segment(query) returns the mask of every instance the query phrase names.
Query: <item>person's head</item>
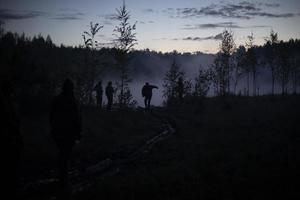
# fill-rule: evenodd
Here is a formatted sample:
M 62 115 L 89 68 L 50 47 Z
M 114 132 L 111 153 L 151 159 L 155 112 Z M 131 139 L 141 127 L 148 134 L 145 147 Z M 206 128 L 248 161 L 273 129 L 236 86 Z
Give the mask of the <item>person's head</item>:
M 112 84 L 111 80 L 110 82 L 109 80 L 108 85 L 111 86 Z
M 98 80 L 98 85 L 101 85 L 102 83 L 101 79 L 99 82 Z
M 73 85 L 72 79 L 71 81 L 68 77 L 64 82 L 62 88 L 62 93 L 65 94 L 69 95 L 73 95 L 74 83 Z
M 144 84 L 147 86 L 150 84 L 147 82 Z

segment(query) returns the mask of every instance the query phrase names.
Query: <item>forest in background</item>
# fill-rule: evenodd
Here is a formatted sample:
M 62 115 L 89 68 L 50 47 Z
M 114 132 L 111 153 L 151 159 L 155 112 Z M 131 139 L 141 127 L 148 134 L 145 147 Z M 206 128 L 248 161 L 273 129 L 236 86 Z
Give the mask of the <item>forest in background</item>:
M 39 35 L 32 38 L 5 30 L 1 25 L 0 38 L 0 45 L 1 79 L 9 79 L 15 84 L 16 92 L 21 110 L 25 112 L 28 108 L 41 111 L 47 109 L 50 100 L 58 92 L 62 82 L 66 78 L 70 78 L 76 83 L 75 93 L 82 105 L 94 104 L 93 90 L 96 83 L 100 80 L 115 80 L 115 103 L 136 106 L 136 102 L 130 91 L 129 83 L 136 80 L 161 80 L 163 88 L 162 95 L 165 105 L 177 98 L 176 85 L 179 78 L 184 79 L 184 97 L 191 97 L 238 95 L 252 96 L 270 94 L 298 94 L 300 69 L 299 65 L 300 49 L 300 39 L 291 39 L 287 41 L 280 41 L 277 34 L 272 30 L 264 45 L 260 46 L 254 45 L 255 41 L 253 34 L 249 35 L 245 45 L 236 47 L 232 31 L 225 29 L 222 34 L 222 39 L 220 43 L 220 51 L 216 54 L 205 54 L 201 52 L 189 53 L 180 53 L 176 51 L 165 53 L 146 50 L 134 50 L 133 48 L 136 43 L 135 34 L 136 25 L 130 26 L 128 22 L 130 16 L 124 4 L 120 9 L 119 15 L 120 25 L 113 31 L 121 34 L 116 40 L 119 45 L 109 48 L 99 46 L 94 38 L 102 27 L 98 23 L 94 24 L 91 22 L 89 31 L 85 31 L 83 45 L 76 47 L 58 46 L 53 43 L 49 35 L 45 38 Z M 122 38 L 122 28 L 128 28 L 127 39 L 129 43 Z

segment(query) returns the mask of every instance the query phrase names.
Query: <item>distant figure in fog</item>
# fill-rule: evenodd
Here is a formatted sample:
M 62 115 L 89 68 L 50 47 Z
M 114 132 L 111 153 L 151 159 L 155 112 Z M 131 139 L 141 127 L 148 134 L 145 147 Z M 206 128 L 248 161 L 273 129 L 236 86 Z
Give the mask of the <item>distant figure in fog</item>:
M 51 133 L 56 144 L 59 150 L 58 162 L 59 174 L 60 186 L 62 198 L 67 199 L 70 197 L 69 187 L 68 172 L 68 166 L 71 155 L 72 150 L 75 144 L 81 137 L 81 119 L 77 102 L 74 96 L 73 90 L 74 86 L 72 81 L 70 79 L 66 79 L 62 87 L 62 91 L 59 95 L 55 97 L 52 103 L 50 113 L 50 117 Z
M 177 84 L 177 90 L 179 101 L 182 102 L 183 100 L 184 85 L 182 77 L 179 77 Z
M 149 84 L 150 83 L 146 82 L 142 89 L 142 96 L 144 97 L 144 101 L 145 107 L 146 109 L 150 108 L 151 101 L 152 97 L 152 89 L 156 88 L 157 90 L 158 88 L 158 87 L 153 85 L 149 85 Z
M 11 199 L 15 199 L 17 193 L 18 169 L 20 162 L 21 152 L 23 148 L 23 144 L 21 135 L 20 130 L 19 120 L 16 113 L 15 108 L 12 101 L 13 88 L 12 84 L 8 81 L 2 81 L 0 88 L 0 107 L 1 123 L 0 128 L 2 144 L 1 145 L 2 149 L 1 164 L 2 168 L 1 173 L 2 190 L 3 190 L 2 196 Z
M 103 92 L 102 83 L 100 80 L 95 87 L 94 89 L 96 92 L 97 106 L 100 106 L 98 107 L 102 108 L 102 100 Z
M 107 109 L 110 110 L 111 110 L 113 102 L 113 96 L 114 90 L 112 86 L 112 82 L 110 81 L 109 81 L 106 87 L 105 91 L 108 103 L 107 101 Z

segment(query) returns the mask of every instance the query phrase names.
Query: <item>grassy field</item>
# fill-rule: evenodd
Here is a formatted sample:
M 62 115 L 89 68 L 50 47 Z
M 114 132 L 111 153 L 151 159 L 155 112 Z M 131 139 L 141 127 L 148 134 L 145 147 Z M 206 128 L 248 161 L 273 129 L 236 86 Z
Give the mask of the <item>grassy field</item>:
M 141 111 L 135 111 L 129 110 L 120 112 L 101 110 L 97 108 L 92 107 L 88 108 L 84 108 L 82 112 L 83 129 L 81 142 L 74 147 L 70 168 L 85 168 L 107 158 L 112 159 L 121 158 L 135 150 L 145 142 L 163 129 L 160 120 L 152 116 Z M 56 176 L 56 163 L 57 149 L 50 133 L 48 114 L 44 114 L 23 116 L 21 120 L 22 124 L 22 133 L 24 141 L 23 162 L 21 168 L 21 177 L 26 181 L 54 177 Z
M 74 150 L 71 167 L 86 167 L 107 158 L 115 159 L 125 157 L 135 150 L 149 139 L 162 131 L 162 120 L 167 119 L 176 130 L 176 134 L 160 142 L 145 156 L 125 166 L 121 166 L 119 173 L 104 177 L 90 188 L 73 197 L 78 200 L 107 199 L 271 199 L 276 197 L 283 199 L 293 199 L 298 193 L 297 189 L 293 182 L 299 174 L 299 164 L 300 124 L 299 117 L 300 109 L 300 96 L 281 96 L 275 97 L 264 96 L 260 97 L 229 97 L 225 100 L 221 98 L 211 98 L 198 101 L 194 101 L 176 108 L 156 108 L 151 112 L 134 111 L 114 112 L 101 111 L 94 108 L 84 108 L 83 113 L 83 137 L 81 142 Z M 49 134 L 47 114 L 39 116 L 26 116 L 22 120 L 25 145 L 22 170 L 23 177 L 29 179 L 54 176 L 56 150 L 55 146 Z
M 254 98 L 232 97 L 226 100 L 214 98 L 188 104 L 178 108 L 160 109 L 155 112 L 170 116 L 176 125 L 177 134 L 156 145 L 149 155 L 125 168 L 117 175 L 105 178 L 87 192 L 76 197 L 79 199 L 270 199 L 274 198 L 289 199 L 294 199 L 299 192 L 293 182 L 299 173 L 298 168 L 300 163 L 299 154 L 300 131 L 299 116 L 300 110 L 299 97 L 260 97 Z

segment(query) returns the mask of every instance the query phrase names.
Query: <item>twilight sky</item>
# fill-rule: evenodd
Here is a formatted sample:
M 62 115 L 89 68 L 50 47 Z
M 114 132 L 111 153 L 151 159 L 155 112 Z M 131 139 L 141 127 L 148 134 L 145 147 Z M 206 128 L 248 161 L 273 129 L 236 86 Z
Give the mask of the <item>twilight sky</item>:
M 244 44 L 247 36 L 253 32 L 255 39 L 255 44 L 259 45 L 263 43 L 265 38 L 269 33 L 271 29 L 279 33 L 279 39 L 286 40 L 290 38 L 300 38 L 300 28 L 299 24 L 300 14 L 300 0 L 230 0 L 126 0 L 127 9 L 131 12 L 131 23 L 137 22 L 137 33 L 138 45 L 134 48 L 139 49 L 149 48 L 149 49 L 163 52 L 175 50 L 182 52 L 189 52 L 200 51 L 214 53 L 218 50 L 220 39 L 220 33 L 226 28 L 232 28 L 237 45 Z M 0 0 L 0 20 L 5 22 L 4 29 L 24 33 L 28 36 L 33 36 L 40 33 L 44 36 L 50 35 L 52 39 L 56 44 L 75 45 L 83 45 L 82 32 L 88 29 L 88 25 L 90 21 L 97 22 L 104 26 L 97 38 L 100 42 L 109 43 L 112 39 L 112 35 L 114 27 L 117 23 L 112 16 L 117 12 L 114 10 L 122 5 L 122 0 Z

